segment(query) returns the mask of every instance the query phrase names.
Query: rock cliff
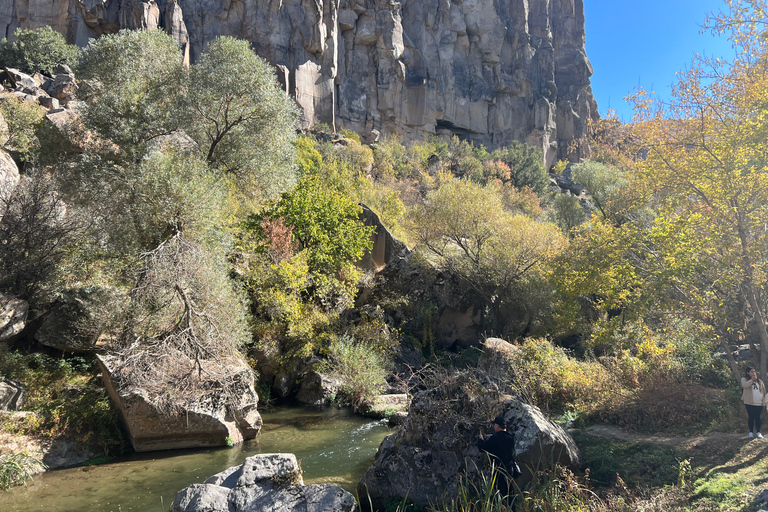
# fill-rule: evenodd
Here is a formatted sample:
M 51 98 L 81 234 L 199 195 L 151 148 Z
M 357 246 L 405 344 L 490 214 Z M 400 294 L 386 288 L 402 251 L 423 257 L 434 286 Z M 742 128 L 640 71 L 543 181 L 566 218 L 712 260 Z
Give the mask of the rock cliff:
M 558 158 L 579 159 L 583 150 L 571 144 L 584 134 L 587 121 L 598 113 L 588 80 L 593 70 L 586 56 L 583 0 L 279 0 L 0 0 L 0 22 L 10 38 L 17 27 L 32 28 L 50 24 L 77 45 L 86 45 L 89 38 L 124 28 L 165 28 L 195 60 L 207 42 L 219 35 L 232 35 L 251 41 L 255 50 L 275 65 L 279 79 L 302 107 L 304 127 L 320 121 L 356 131 L 371 139 L 378 133 L 400 133 L 407 141 L 432 133 L 455 134 L 494 148 L 517 139 L 542 148 L 548 164 Z

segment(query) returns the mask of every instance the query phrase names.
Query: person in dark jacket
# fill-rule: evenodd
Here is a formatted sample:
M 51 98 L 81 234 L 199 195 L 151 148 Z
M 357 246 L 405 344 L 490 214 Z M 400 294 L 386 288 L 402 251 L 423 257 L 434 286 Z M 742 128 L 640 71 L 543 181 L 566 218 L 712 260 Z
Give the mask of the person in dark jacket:
M 498 470 L 496 479 L 497 483 L 497 490 L 504 496 L 510 496 L 510 491 L 509 486 L 512 480 L 518 476 L 517 465 L 514 456 L 515 442 L 514 435 L 506 430 L 506 422 L 504 416 L 497 416 L 493 421 L 492 426 L 495 433 L 485 438 L 481 438 L 478 442 L 478 448 L 488 453 L 492 461 L 496 466 Z

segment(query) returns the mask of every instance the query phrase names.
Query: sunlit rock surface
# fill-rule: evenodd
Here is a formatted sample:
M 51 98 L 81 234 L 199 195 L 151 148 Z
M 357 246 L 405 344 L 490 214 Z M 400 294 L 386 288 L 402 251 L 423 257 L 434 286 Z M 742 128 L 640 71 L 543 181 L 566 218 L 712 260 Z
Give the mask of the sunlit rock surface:
M 586 55 L 583 0 L 285 0 L 168 0 L 148 1 L 122 0 L 0 0 L 0 23 L 10 38 L 17 27 L 32 28 L 49 25 L 66 36 L 68 41 L 84 47 L 91 38 L 123 28 L 137 29 L 160 28 L 171 34 L 194 62 L 209 41 L 220 35 L 231 35 L 251 41 L 255 50 L 275 66 L 280 80 L 303 109 L 303 126 L 324 122 L 356 131 L 369 141 L 381 134 L 401 133 L 407 141 L 432 133 L 456 134 L 493 148 L 518 140 L 542 148 L 548 163 L 568 157 L 572 160 L 585 156 L 582 149 L 570 143 L 584 136 L 588 120 L 598 114 L 590 86 L 591 66 Z

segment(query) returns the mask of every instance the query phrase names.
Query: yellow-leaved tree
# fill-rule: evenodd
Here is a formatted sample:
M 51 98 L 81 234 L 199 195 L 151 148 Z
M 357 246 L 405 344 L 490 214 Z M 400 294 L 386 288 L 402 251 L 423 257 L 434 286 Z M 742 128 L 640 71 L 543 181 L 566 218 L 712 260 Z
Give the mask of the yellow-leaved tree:
M 708 18 L 708 26 L 714 33 L 727 33 L 735 49 L 733 59 L 725 60 L 697 56 L 690 69 L 680 74 L 670 102 L 664 103 L 640 93 L 634 97 L 636 112 L 633 130 L 636 161 L 635 177 L 646 185 L 655 208 L 655 217 L 649 227 L 649 250 L 653 254 L 646 261 L 666 283 L 679 304 L 708 326 L 723 345 L 730 340 L 749 339 L 760 356 L 761 373 L 765 374 L 768 363 L 768 332 L 766 328 L 768 289 L 768 95 L 768 41 L 766 37 L 767 8 L 764 0 L 727 0 L 725 10 Z M 732 358 L 731 365 L 736 376 L 740 373 Z

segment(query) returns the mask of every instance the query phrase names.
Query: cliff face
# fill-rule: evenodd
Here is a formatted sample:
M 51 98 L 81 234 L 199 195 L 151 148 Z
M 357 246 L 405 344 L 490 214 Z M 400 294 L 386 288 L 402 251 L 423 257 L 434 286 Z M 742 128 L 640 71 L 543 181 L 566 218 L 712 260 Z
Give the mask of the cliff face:
M 89 38 L 124 28 L 162 27 L 186 47 L 193 62 L 211 38 L 228 34 L 249 40 L 257 52 L 276 66 L 280 80 L 303 108 L 305 128 L 316 122 L 334 123 L 372 138 L 376 132 L 402 134 L 406 140 L 423 137 L 427 133 L 453 133 L 494 148 L 518 139 L 543 148 L 548 164 L 558 158 L 586 156 L 569 144 L 584 134 L 587 120 L 598 115 L 589 80 L 592 70 L 584 49 L 585 38 L 583 0 L 291 0 L 0 0 L 0 22 L 9 37 L 17 27 L 32 28 L 49 24 L 67 36 L 68 41 L 83 46 Z

